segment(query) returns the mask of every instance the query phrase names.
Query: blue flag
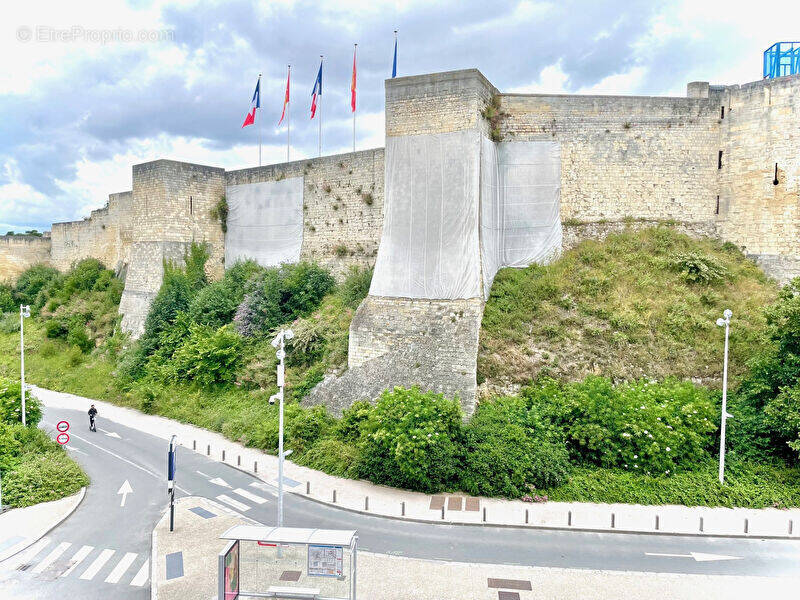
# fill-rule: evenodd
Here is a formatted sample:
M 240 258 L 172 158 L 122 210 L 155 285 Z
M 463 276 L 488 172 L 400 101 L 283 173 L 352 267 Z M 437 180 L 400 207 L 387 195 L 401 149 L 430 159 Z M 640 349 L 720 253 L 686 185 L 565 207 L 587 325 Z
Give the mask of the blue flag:
M 317 105 L 317 97 L 322 95 L 322 61 L 321 61 L 318 73 L 312 92 L 311 117 L 312 120 L 315 116 Z
M 397 73 L 397 39 L 395 39 L 394 52 L 393 62 L 392 73 L 392 78 L 395 78 Z

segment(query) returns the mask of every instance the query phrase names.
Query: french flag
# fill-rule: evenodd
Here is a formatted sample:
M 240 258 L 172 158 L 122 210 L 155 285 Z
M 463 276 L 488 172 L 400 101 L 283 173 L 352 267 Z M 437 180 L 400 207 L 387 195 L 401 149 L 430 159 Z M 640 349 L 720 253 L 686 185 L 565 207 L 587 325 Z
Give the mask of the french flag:
M 256 111 L 260 106 L 260 80 L 261 76 L 259 74 L 259 78 L 251 101 L 250 108 L 247 114 L 243 123 L 242 128 L 246 126 L 254 124 L 255 120 Z
M 318 73 L 312 92 L 311 115 L 312 120 L 315 116 L 317 105 L 317 95 L 321 98 L 322 92 L 322 61 L 321 61 Z

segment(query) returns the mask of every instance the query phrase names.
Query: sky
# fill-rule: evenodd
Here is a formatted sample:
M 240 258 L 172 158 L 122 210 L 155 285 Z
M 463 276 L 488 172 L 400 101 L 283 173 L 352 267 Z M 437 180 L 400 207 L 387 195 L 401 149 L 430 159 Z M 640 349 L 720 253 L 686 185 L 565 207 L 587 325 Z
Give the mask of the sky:
M 800 40 L 800 4 L 777 0 L 765 11 L 761 3 L 737 0 L 502 1 L 407 1 L 305 0 L 167 2 L 158 0 L 59 2 L 13 2 L 3 7 L 0 39 L 0 230 L 49 229 L 51 222 L 79 219 L 105 204 L 109 193 L 131 190 L 131 165 L 164 157 L 233 169 L 258 165 L 258 127 L 241 128 L 259 72 L 263 74 L 261 119 L 263 165 L 286 159 L 286 127 L 279 125 L 288 64 L 292 65 L 291 158 L 317 156 L 317 121 L 310 121 L 310 96 L 320 58 L 325 55 L 322 109 L 324 155 L 347 151 L 352 148 L 352 117 L 349 101 L 354 42 L 358 44 L 357 150 L 384 146 L 383 80 L 390 76 L 395 29 L 399 31 L 398 76 L 477 67 L 500 91 L 525 93 L 631 94 L 683 96 L 688 81 L 702 80 L 717 84 L 737 84 L 761 79 L 762 51 L 776 41 Z

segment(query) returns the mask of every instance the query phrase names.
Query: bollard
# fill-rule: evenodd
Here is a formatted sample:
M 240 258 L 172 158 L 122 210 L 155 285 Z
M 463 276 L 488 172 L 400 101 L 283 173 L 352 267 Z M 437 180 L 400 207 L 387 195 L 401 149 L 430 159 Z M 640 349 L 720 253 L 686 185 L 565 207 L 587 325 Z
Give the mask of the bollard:
M 528 524 L 529 522 L 529 511 L 527 508 L 525 511 L 525 524 Z
M 238 455 L 237 458 L 237 466 L 241 466 L 241 455 Z
M 659 530 L 660 526 L 660 524 L 659 519 L 660 521 L 659 515 L 656 515 L 655 518 L 655 530 Z
M 256 473 L 258 472 L 257 467 L 257 461 L 255 461 L 254 464 L 254 472 Z
M 486 507 L 483 508 L 483 513 L 482 518 L 483 522 L 486 522 Z
M 788 534 L 791 535 L 792 535 L 793 529 L 793 520 L 790 519 L 789 521 L 788 530 Z
M 222 453 L 222 462 L 225 462 L 226 451 L 223 448 Z
M 615 528 L 615 513 L 611 513 L 611 528 Z
M 332 493 L 332 502 L 335 503 L 336 503 L 336 490 L 334 489 Z
M 405 503 L 403 500 L 401 503 L 401 516 L 405 516 Z M 790 534 L 791 532 L 791 520 L 790 522 Z
M 207 445 L 207 456 L 210 456 L 210 445 L 211 444 Z
M 441 519 L 444 520 L 445 518 L 445 508 L 446 507 L 442 506 L 441 511 Z
M 744 533 L 746 534 L 748 533 L 749 525 L 749 521 L 746 517 L 744 520 Z
M 365 496 L 365 511 L 368 511 L 369 509 L 369 497 L 367 496 Z
M 572 524 L 572 512 L 570 511 L 568 511 L 568 526 L 571 526 Z
M 699 531 L 702 532 L 704 531 L 704 518 L 701 516 L 699 519 Z
M 310 481 L 307 481 L 306 490 L 306 494 L 309 495 L 310 495 Z
M 196 440 L 193 440 L 193 451 L 196 451 Z

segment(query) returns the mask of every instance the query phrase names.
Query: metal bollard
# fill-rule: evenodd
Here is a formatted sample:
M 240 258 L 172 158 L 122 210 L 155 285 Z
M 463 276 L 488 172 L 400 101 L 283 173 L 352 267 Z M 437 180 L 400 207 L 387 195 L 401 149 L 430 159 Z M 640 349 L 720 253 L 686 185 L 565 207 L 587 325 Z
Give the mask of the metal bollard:
M 241 455 L 238 455 L 237 458 L 237 466 L 241 466 Z
M 405 503 L 403 500 L 401 503 L 401 516 L 405 516 Z M 791 532 L 791 520 L 790 522 L 790 534 Z
M 790 519 L 789 521 L 788 530 L 788 534 L 791 535 L 792 535 L 793 529 L 793 520 Z
M 486 507 L 484 507 L 483 510 L 482 518 L 483 522 L 486 522 L 487 518 L 486 517 Z
M 445 508 L 446 507 L 442 506 L 441 511 L 441 519 L 444 520 L 445 518 Z
M 525 524 L 528 524 L 529 522 L 529 511 L 527 508 L 525 511 Z
M 699 531 L 702 532 L 704 531 L 704 518 L 701 516 L 699 519 Z
M 310 495 L 310 481 L 307 481 L 306 490 L 306 494 L 309 495 Z
M 225 462 L 226 452 L 223 448 L 222 453 L 222 462 Z
M 749 525 L 749 521 L 746 517 L 744 520 L 744 533 L 746 534 L 748 533 Z
M 572 524 L 572 511 L 568 511 L 568 526 L 571 526 Z
M 365 511 L 368 511 L 369 509 L 369 497 L 367 496 L 365 496 Z
M 196 440 L 193 440 L 193 451 L 196 451 Z
M 256 473 L 258 472 L 257 465 L 257 461 L 255 461 L 254 464 L 254 472 Z
M 332 493 L 332 502 L 335 503 L 336 503 L 336 490 L 334 489 Z
M 615 513 L 611 513 L 611 528 L 615 528 Z
M 655 518 L 655 530 L 659 530 L 660 528 L 660 519 L 659 515 L 656 515 Z
M 211 444 L 207 445 L 207 456 L 210 456 L 210 445 Z

